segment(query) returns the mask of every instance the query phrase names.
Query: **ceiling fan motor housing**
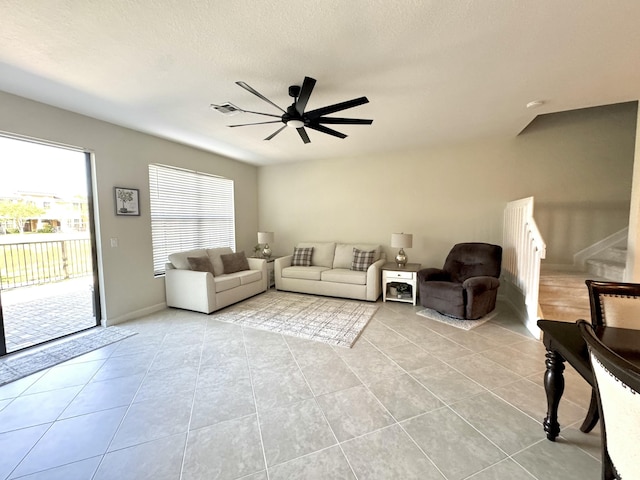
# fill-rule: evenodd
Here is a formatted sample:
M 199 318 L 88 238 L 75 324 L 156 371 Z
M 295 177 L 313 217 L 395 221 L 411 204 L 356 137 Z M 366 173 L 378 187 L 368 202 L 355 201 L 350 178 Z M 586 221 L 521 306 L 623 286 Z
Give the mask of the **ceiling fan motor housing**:
M 298 98 L 300 95 L 301 87 L 297 85 L 291 85 L 293 86 L 289 86 L 288 92 L 289 96 L 293 97 L 294 98 Z
M 288 126 L 295 128 L 304 143 L 310 143 L 305 127 L 340 138 L 344 139 L 348 136 L 327 126 L 324 124 L 349 125 L 370 125 L 374 120 L 331 117 L 325 116 L 336 112 L 355 107 L 370 102 L 366 97 L 361 97 L 305 112 L 307 103 L 317 80 L 310 77 L 305 77 L 302 86 L 294 85 L 289 86 L 288 92 L 290 96 L 294 98 L 294 102 L 285 110 L 245 83 L 239 80 L 236 84 L 283 112 L 279 121 L 257 122 L 248 124 L 230 125 L 230 127 L 240 127 L 244 126 L 283 122 L 285 124 L 264 140 L 270 140 Z M 269 116 L 278 118 L 277 115 L 265 113 L 247 111 L 247 112 Z

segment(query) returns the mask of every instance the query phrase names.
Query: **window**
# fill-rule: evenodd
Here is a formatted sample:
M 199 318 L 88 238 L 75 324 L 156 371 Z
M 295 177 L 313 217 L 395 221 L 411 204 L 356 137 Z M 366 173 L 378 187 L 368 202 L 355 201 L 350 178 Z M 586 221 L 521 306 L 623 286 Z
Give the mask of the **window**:
M 204 173 L 160 165 L 152 164 L 149 167 L 150 198 L 154 275 L 164 274 L 166 262 L 169 254 L 194 248 L 230 247 L 235 250 L 234 184 L 232 180 Z

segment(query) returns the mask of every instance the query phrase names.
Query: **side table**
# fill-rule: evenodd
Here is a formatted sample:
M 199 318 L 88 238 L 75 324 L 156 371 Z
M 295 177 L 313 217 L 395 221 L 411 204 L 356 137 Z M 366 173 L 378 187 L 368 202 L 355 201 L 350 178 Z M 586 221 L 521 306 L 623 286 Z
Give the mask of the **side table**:
M 268 279 L 268 289 L 275 287 L 275 280 L 274 263 L 275 259 L 280 257 L 272 256 L 267 259 L 263 257 L 255 256 L 254 258 L 258 258 L 266 260 L 267 271 Z
M 382 282 L 383 302 L 390 301 L 394 301 L 412 303 L 415 307 L 417 296 L 417 273 L 421 268 L 421 264 L 415 263 L 408 263 L 403 267 L 399 267 L 395 262 L 388 262 L 382 268 Z M 410 295 L 405 296 L 397 293 L 394 296 L 391 292 L 391 283 L 396 283 L 405 284 L 409 286 Z

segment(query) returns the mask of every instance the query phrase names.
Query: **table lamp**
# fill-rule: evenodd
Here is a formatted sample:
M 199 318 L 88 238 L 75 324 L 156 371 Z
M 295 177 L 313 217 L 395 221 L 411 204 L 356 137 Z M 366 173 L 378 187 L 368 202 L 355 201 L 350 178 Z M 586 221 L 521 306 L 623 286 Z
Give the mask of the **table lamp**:
M 407 257 L 403 249 L 412 247 L 412 234 L 397 233 L 393 233 L 391 240 L 391 246 L 394 248 L 401 248 L 395 258 L 395 262 L 399 268 L 404 268 L 407 262 Z
M 271 248 L 270 250 L 269 243 L 274 243 L 274 232 L 258 232 L 258 243 L 263 245 L 262 254 L 263 258 L 269 259 L 272 254 Z

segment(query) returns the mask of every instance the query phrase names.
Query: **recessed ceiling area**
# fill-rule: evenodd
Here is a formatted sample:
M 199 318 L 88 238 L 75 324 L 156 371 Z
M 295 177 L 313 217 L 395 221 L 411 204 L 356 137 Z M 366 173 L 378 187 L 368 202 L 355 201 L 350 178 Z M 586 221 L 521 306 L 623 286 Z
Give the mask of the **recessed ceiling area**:
M 303 2 L 290 0 L 182 2 L 167 0 L 140 0 L 133 2 L 75 1 L 31 2 L 4 0 L 0 42 L 0 90 L 257 165 L 358 156 L 409 149 L 427 148 L 488 137 L 514 137 L 538 115 L 637 100 L 640 96 L 640 69 L 636 61 L 640 46 L 640 1 L 597 2 L 544 0 L 533 2 L 428 2 L 397 0 L 377 1 L 370 0 Z M 366 95 L 370 102 L 336 115 L 374 120 L 372 125 L 339 125 L 345 140 L 309 130 L 310 143 L 304 144 L 293 129 L 287 129 L 269 141 L 263 140 L 275 130 L 271 124 L 229 129 L 229 124 L 257 122 L 264 118 L 247 112 L 228 117 L 210 108 L 210 104 L 231 103 L 244 110 L 279 114 L 278 110 L 234 83 L 242 80 L 285 110 L 290 104 L 289 85 L 301 85 L 305 75 L 318 80 L 307 108 L 314 109 Z M 536 108 L 525 108 L 533 100 L 545 101 Z

